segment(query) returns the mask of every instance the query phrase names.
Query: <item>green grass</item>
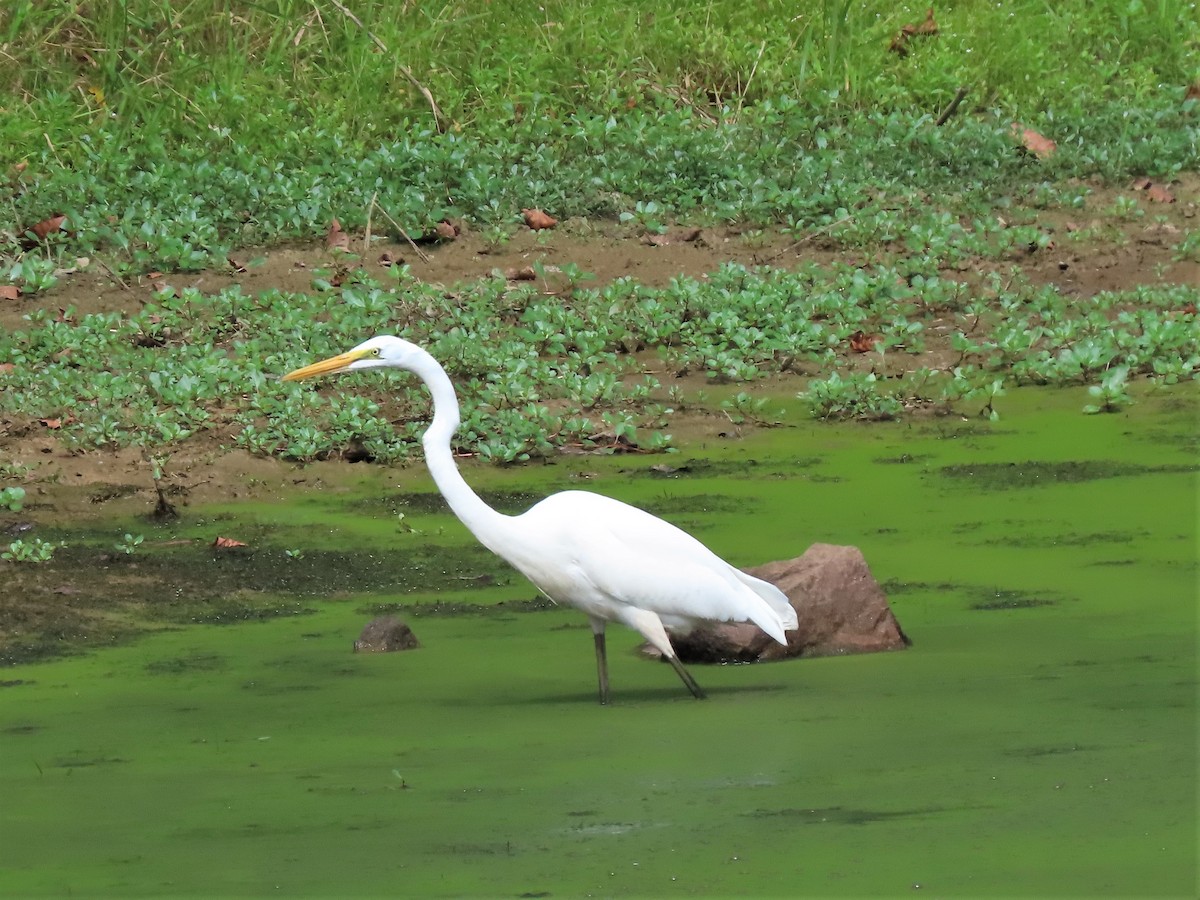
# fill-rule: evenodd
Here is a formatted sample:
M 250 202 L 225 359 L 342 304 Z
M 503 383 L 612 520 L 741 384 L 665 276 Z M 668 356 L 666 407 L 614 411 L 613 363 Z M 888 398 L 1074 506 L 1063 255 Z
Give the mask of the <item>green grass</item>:
M 430 107 L 404 71 L 431 92 L 450 125 L 492 119 L 509 101 L 525 109 L 608 111 L 656 94 L 732 108 L 785 94 L 865 108 L 898 105 L 936 111 L 960 85 L 971 86 L 971 108 L 1005 107 L 1024 114 L 1061 105 L 1086 84 L 1090 102 L 1113 101 L 1137 106 L 1167 86 L 1184 87 L 1197 75 L 1195 7 L 1184 0 L 1109 0 L 1100 3 L 966 2 L 935 10 L 941 34 L 911 42 L 908 56 L 888 52 L 889 41 L 905 24 L 923 21 L 927 4 L 830 1 L 798 7 L 781 0 L 750 4 L 727 0 L 697 0 L 650 12 L 637 3 L 564 0 L 536 5 L 504 0 L 482 5 L 459 1 L 394 4 L 371 0 L 347 4 L 387 49 L 385 53 L 333 4 L 276 0 L 250 5 L 217 0 L 171 3 L 155 0 L 85 5 L 25 2 L 11 3 L 0 17 L 0 37 L 7 47 L 0 78 L 10 84 L 18 119 L 48 125 L 52 140 L 111 112 L 129 128 L 152 126 L 165 132 L 233 125 L 264 100 L 298 125 L 335 125 L 357 135 L 387 134 L 411 117 L 430 115 Z
M 493 227 L 511 223 L 521 207 L 539 205 L 564 216 L 637 217 L 654 207 L 660 220 L 738 221 L 817 229 L 867 209 L 918 210 L 937 196 L 957 214 L 1047 180 L 1170 176 L 1194 166 L 1198 119 L 1182 94 L 1199 73 L 1195 11 L 1182 0 L 996 4 L 971 1 L 937 12 L 940 34 L 912 40 L 906 57 L 886 49 L 901 25 L 923 19 L 925 4 L 824 2 L 806 13 L 787 3 L 692 2 L 665 13 L 626 3 L 360 3 L 353 10 L 388 52 L 332 4 L 129 1 L 109 4 L 13 3 L 0 12 L 0 147 L 14 168 L 0 189 L 0 255 L 13 282 L 35 289 L 53 282 L 46 263 L 20 250 L 20 232 L 49 215 L 65 213 L 70 235 L 56 234 L 44 249 L 54 261 L 97 252 L 132 271 L 204 268 L 232 248 L 319 236 L 336 215 L 347 228 L 361 227 L 373 200 L 414 234 L 450 215 Z M 1048 132 L 1061 147 L 1053 161 L 1039 165 L 1015 154 L 1009 130 L 1014 118 Z M 967 104 L 943 127 L 931 122 L 960 87 L 969 88 Z M 437 118 L 419 87 L 427 90 L 443 114 Z

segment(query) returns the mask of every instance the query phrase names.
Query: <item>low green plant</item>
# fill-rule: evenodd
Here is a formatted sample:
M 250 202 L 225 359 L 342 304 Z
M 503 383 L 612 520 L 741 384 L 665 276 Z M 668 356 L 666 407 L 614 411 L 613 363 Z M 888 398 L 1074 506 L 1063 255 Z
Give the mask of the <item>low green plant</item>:
M 19 286 L 23 293 L 32 294 L 45 291 L 58 284 L 57 265 L 52 259 L 34 254 L 24 254 L 9 265 L 5 274 L 6 280 Z
M 748 422 L 756 425 L 769 427 L 778 425 L 783 411 L 778 409 L 774 414 L 768 413 L 767 408 L 770 402 L 768 398 L 756 398 L 743 391 L 721 402 L 720 406 L 722 411 L 733 424 L 742 424 Z
M 115 550 L 126 555 L 133 555 L 144 541 L 144 536 L 140 534 L 136 535 L 129 533 L 125 533 L 122 539 L 113 546 Z
M 797 395 L 808 403 L 811 415 L 824 419 L 851 419 L 882 420 L 895 418 L 903 410 L 903 403 L 896 393 L 885 388 L 874 373 L 850 373 L 845 377 L 836 372 L 824 379 L 815 379 L 810 382 L 807 390 Z
M 64 544 L 44 541 L 38 538 L 33 538 L 28 541 L 21 539 L 16 540 L 9 544 L 7 550 L 0 554 L 0 559 L 20 563 L 27 563 L 38 564 L 48 562 L 52 559 L 55 550 Z
M 0 508 L 4 508 L 11 512 L 18 512 L 23 508 L 26 492 L 24 488 L 17 486 L 13 486 L 0 489 Z
M 1127 367 L 1122 366 L 1111 369 L 1103 378 L 1099 384 L 1090 386 L 1088 392 L 1095 402 L 1084 405 L 1083 412 L 1090 414 L 1116 412 L 1134 402 L 1127 391 L 1129 371 Z

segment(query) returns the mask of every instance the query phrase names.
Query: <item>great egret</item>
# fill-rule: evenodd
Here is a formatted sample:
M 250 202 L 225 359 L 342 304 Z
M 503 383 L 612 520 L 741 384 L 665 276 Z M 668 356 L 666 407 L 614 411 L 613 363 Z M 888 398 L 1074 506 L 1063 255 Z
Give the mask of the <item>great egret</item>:
M 394 336 L 377 336 L 341 354 L 285 374 L 282 380 L 298 380 L 318 375 L 387 367 L 403 369 L 418 375 L 432 395 L 434 416 L 422 439 L 427 465 L 437 486 L 455 514 L 481 543 L 515 567 L 551 600 L 576 607 L 588 616 L 593 631 L 601 704 L 609 702 L 605 638 L 605 624 L 615 620 L 635 630 L 662 653 L 696 699 L 706 695 L 677 658 L 665 628 L 686 631 L 702 621 L 751 621 L 781 644 L 786 644 L 785 630 L 797 628 L 797 615 L 786 596 L 775 586 L 737 570 L 684 531 L 644 511 L 611 498 L 585 491 L 566 491 L 549 496 L 521 515 L 509 516 L 491 509 L 465 482 L 452 456 L 451 439 L 460 422 L 459 404 L 452 384 L 443 367 L 424 349 Z

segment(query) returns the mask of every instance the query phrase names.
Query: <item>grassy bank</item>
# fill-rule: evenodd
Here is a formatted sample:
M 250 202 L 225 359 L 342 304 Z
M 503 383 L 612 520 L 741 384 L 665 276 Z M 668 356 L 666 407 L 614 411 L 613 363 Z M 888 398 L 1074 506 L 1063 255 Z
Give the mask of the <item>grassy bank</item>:
M 43 130 L 56 143 L 110 115 L 130 129 L 149 128 L 166 135 L 238 126 L 253 118 L 329 128 L 362 137 L 388 135 L 439 108 L 445 127 L 470 126 L 501 117 L 510 106 L 599 113 L 628 108 L 656 95 L 714 108 L 736 108 L 785 95 L 843 108 L 940 110 L 963 85 L 970 88 L 969 110 L 997 108 L 1025 116 L 1116 101 L 1137 108 L 1165 92 L 1186 87 L 1196 76 L 1196 5 L 1186 0 L 1074 0 L 1054 4 L 971 0 L 933 9 L 935 34 L 923 34 L 928 4 L 830 1 L 809 4 L 691 0 L 652 12 L 633 2 L 562 0 L 532 6 L 521 2 L 419 2 L 276 0 L 251 5 L 220 0 L 128 0 L 110 4 L 16 2 L 0 15 L 0 37 L 6 46 L 0 76 L 12 94 L 10 127 L 33 126 L 33 144 Z M 908 25 L 918 33 L 899 37 Z
M 925 5 L 823 3 L 800 15 L 791 3 L 681 3 L 672 15 L 642 12 L 635 4 L 559 2 L 532 9 L 521 3 L 359 3 L 351 10 L 337 3 L 130 2 L 105 5 L 16 3 L 0 14 L 0 86 L 4 87 L 0 139 L 9 170 L 5 256 L 19 256 L 22 231 L 46 217 L 63 213 L 71 236 L 52 236 L 49 252 L 108 253 L 134 271 L 203 267 L 232 247 L 314 237 L 337 215 L 348 228 L 364 224 L 372 197 L 405 227 L 418 233 L 447 215 L 490 224 L 510 222 L 521 206 L 545 205 L 561 215 L 639 216 L 647 205 L 666 216 L 821 226 L 824 217 L 874 196 L 905 203 L 928 193 L 996 195 L 1029 178 L 1009 131 L 1015 118 L 1041 129 L 1061 147 L 1036 178 L 1167 176 L 1196 164 L 1196 116 L 1184 93 L 1198 74 L 1195 5 L 1176 0 L 1148 3 L 966 3 L 935 12 L 936 33 L 922 35 Z M 962 88 L 966 98 L 945 125 L 932 125 Z

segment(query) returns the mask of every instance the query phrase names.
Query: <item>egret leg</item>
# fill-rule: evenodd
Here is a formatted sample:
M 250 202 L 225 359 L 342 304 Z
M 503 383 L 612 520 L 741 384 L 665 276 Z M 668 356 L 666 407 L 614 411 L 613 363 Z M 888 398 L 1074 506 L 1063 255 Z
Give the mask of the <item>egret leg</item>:
M 696 699 L 706 699 L 706 694 L 683 665 L 674 655 L 666 657 L 685 685 Z
M 594 632 L 594 640 L 596 655 L 599 686 L 599 704 L 606 705 L 609 701 L 609 688 L 606 657 L 606 647 L 605 634 L 603 630 Z

